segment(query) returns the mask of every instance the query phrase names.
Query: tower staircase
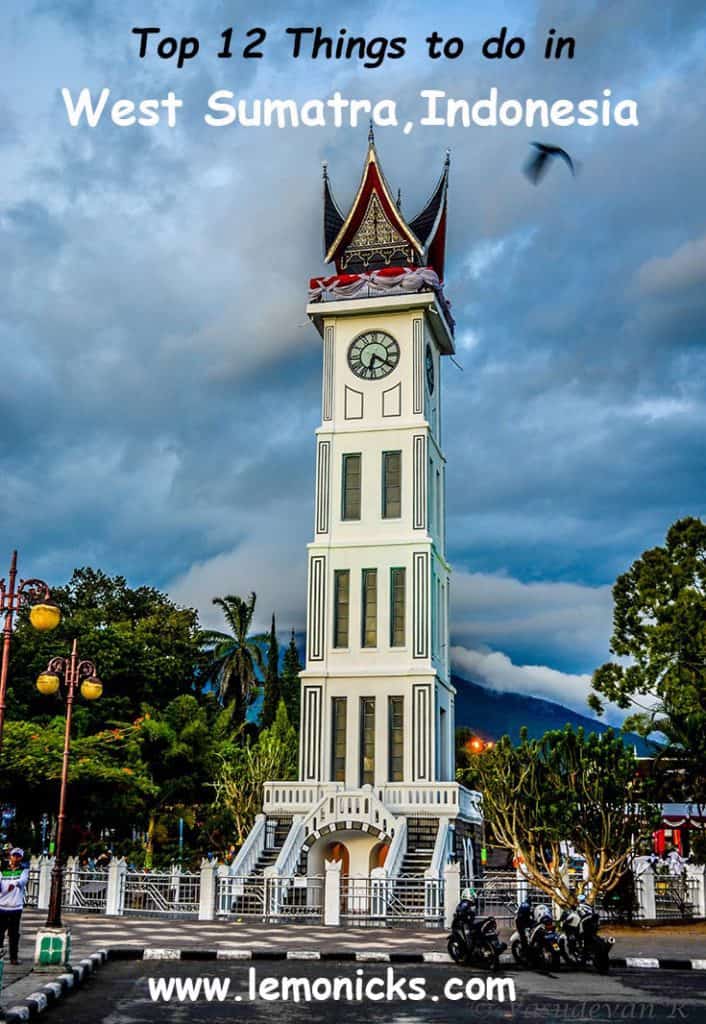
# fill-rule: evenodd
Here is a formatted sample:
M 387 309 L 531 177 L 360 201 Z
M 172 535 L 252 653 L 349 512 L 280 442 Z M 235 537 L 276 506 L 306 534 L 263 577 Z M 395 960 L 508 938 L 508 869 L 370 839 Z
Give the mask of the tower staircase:
M 439 828 L 439 818 L 407 818 L 407 847 L 398 873 L 391 881 L 392 888 L 391 911 L 403 920 L 425 920 L 430 912 L 430 902 L 434 905 L 438 900 L 440 893 L 433 891 L 438 885 L 438 881 L 424 877 L 431 867 Z
M 273 866 L 276 862 L 292 825 L 292 818 L 271 818 L 266 821 L 265 842 L 264 847 L 251 871 L 251 877 L 263 877 L 266 869 Z
M 407 848 L 400 869 L 398 877 L 412 876 L 420 877 L 430 868 L 438 831 L 438 818 L 408 818 L 407 823 Z

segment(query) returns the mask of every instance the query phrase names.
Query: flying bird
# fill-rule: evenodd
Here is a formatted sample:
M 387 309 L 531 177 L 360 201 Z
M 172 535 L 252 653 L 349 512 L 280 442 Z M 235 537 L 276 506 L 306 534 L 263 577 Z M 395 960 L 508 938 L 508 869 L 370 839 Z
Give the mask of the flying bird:
M 525 167 L 525 174 L 532 183 L 537 185 L 548 169 L 550 161 L 556 157 L 563 159 L 571 171 L 572 175 L 575 175 L 575 167 L 571 157 L 563 148 L 533 141 L 531 145 L 537 150 L 536 154 L 531 156 Z

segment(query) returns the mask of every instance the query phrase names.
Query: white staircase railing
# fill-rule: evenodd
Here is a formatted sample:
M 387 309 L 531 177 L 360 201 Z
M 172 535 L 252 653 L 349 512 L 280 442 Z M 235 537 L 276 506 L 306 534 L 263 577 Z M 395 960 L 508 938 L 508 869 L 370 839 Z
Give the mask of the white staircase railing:
M 449 845 L 452 834 L 450 819 L 440 817 L 435 844 L 429 868 L 424 872 L 424 893 L 425 915 L 426 919 L 438 918 L 443 912 L 443 873 L 445 865 L 448 859 Z
M 244 843 L 229 868 L 229 874 L 239 877 L 245 877 L 251 874 L 265 849 L 266 833 L 266 815 L 259 814 L 255 817 L 255 822 Z
M 395 832 L 385 862 L 383 870 L 388 878 L 394 878 L 399 875 L 403 861 L 407 851 L 407 824 L 406 819 L 401 817 L 395 820 Z
M 332 823 L 361 821 L 377 828 L 388 836 L 394 829 L 397 819 L 394 813 L 378 797 L 371 786 L 366 785 L 360 789 L 354 790 L 332 791 L 325 793 L 318 803 L 304 818 L 304 825 L 307 832 L 319 830 L 325 825 Z
M 430 878 L 439 879 L 442 875 L 444 866 L 448 858 L 449 848 L 449 843 L 451 836 L 450 820 L 447 818 L 440 818 L 434 848 L 428 869 L 424 873 L 426 878 Z

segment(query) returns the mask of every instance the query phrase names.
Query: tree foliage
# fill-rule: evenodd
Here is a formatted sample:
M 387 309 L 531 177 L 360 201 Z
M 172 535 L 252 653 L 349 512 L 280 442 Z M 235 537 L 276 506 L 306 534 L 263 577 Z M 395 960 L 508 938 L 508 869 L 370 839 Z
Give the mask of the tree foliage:
M 267 662 L 264 683 L 264 699 L 261 719 L 263 727 L 269 727 L 274 720 L 281 697 L 281 684 L 279 672 L 279 647 L 276 636 L 275 617 L 273 613 L 271 629 L 267 639 L 268 643 Z
M 62 620 L 57 629 L 49 633 L 38 633 L 29 623 L 26 609 L 19 617 L 12 641 L 8 709 L 8 717 L 49 721 L 53 716 L 63 713 L 62 699 L 42 697 L 36 690 L 36 677 L 56 654 L 69 654 L 73 638 L 77 639 L 81 658 L 93 660 L 105 685 L 103 697 L 89 705 L 77 701 L 75 729 L 78 735 L 97 731 L 116 721 L 129 722 L 139 715 L 143 703 L 161 707 L 180 694 L 197 693 L 200 687 L 198 669 L 202 657 L 196 611 L 178 607 L 164 594 L 150 587 L 130 588 L 122 576 L 109 576 L 98 570 L 83 568 L 75 570 L 67 586 L 52 588 L 52 597 L 62 610 Z
M 257 672 L 262 665 L 261 638 L 250 636 L 256 595 L 244 600 L 233 595 L 214 599 L 224 612 L 230 633 L 200 632 L 196 611 L 178 607 L 166 595 L 150 587 L 130 587 L 124 578 L 90 568 L 77 569 L 68 583 L 51 590 L 62 611 L 61 625 L 49 634 L 32 629 L 25 609 L 18 617 L 11 650 L 8 710 L 0 776 L 0 799 L 17 808 L 11 837 L 36 849 L 41 815 L 55 821 L 64 738 L 65 706 L 61 695 L 46 697 L 36 691 L 36 677 L 53 657 L 68 653 L 76 637 L 81 658 L 94 660 L 104 688 L 102 699 L 88 703 L 77 694 L 74 709 L 69 781 L 66 847 L 70 852 L 88 843 L 109 841 L 139 863 L 166 862 L 178 852 L 179 819 L 184 822 L 185 856 L 197 859 L 207 850 L 227 850 L 234 840 L 235 820 L 225 804 L 213 806 L 213 785 L 220 778 L 244 777 L 253 770 L 250 799 L 258 801 L 266 778 L 291 778 L 296 760 L 297 737 L 279 700 L 274 615 L 268 662 L 269 701 L 273 706 L 269 728 L 260 733 L 256 724 L 243 720 L 257 688 Z M 252 814 L 237 812 L 241 841 Z M 134 836 L 148 836 L 142 849 Z
M 146 801 L 155 798 L 156 787 L 141 765 L 133 763 L 129 753 L 135 730 L 132 725 L 121 728 L 106 729 L 73 740 L 69 765 L 69 815 L 95 827 L 109 826 L 118 818 L 135 818 Z M 43 812 L 51 816 L 56 813 L 62 767 L 65 718 L 57 717 L 45 724 L 28 721 L 8 721 L 5 726 L 0 783 L 0 799 L 18 807 L 19 825 L 22 830 L 24 819 L 32 815 L 37 820 Z
M 303 668 L 300 662 L 294 630 L 293 629 L 283 660 L 281 686 L 281 691 L 287 710 L 290 722 L 298 729 L 300 720 L 300 680 L 299 675 Z
M 491 750 L 471 758 L 471 767 L 461 775 L 464 782 L 483 792 L 485 816 L 497 840 L 514 851 L 523 862 L 529 881 L 563 906 L 572 906 L 576 899 L 562 866 L 562 844 L 569 843 L 587 862 L 591 901 L 617 886 L 632 850 L 632 840 L 652 830 L 655 812 L 646 784 L 639 776 L 634 755 L 611 730 L 601 735 L 569 727 L 552 731 L 531 741 L 523 729 L 519 746 L 514 746 L 507 735 Z
M 664 546 L 646 550 L 616 582 L 613 588 L 614 607 L 611 652 L 622 660 L 608 662 L 595 671 L 590 705 L 601 714 L 606 699 L 622 708 L 634 710 L 623 726 L 647 736 L 660 733 L 667 740 L 656 761 L 669 785 L 679 780 L 681 793 L 672 797 L 693 801 L 706 808 L 706 524 L 697 518 L 685 518 L 671 525 Z
M 214 802 L 215 807 L 226 811 L 233 820 L 239 844 L 243 842 L 252 826 L 256 815 L 262 808 L 264 783 L 273 780 L 288 780 L 296 778 L 297 758 L 297 734 L 289 720 L 284 702 L 280 700 L 273 724 L 269 728 L 263 729 L 254 745 L 249 741 L 221 756 L 221 764 L 214 783 L 216 794 Z
M 264 667 L 261 647 L 262 637 L 249 637 L 256 601 L 256 593 L 251 593 L 247 601 L 235 595 L 214 598 L 213 603 L 221 608 L 231 632 L 205 631 L 201 634 L 202 644 L 209 656 L 207 675 L 216 683 L 219 695 L 224 704 L 233 703 L 233 722 L 236 729 L 244 722 L 247 709 L 256 693 L 257 681 L 256 669 Z

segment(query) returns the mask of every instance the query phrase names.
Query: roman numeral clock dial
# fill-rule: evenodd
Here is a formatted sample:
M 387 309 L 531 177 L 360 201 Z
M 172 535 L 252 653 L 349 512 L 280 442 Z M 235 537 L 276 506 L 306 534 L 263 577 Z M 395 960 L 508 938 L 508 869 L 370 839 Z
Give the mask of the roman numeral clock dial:
M 380 331 L 371 331 L 358 336 L 351 344 L 348 351 L 348 363 L 351 370 L 356 376 L 364 380 L 377 380 L 385 377 L 395 369 L 399 361 L 400 353 L 398 343 L 387 333 Z

